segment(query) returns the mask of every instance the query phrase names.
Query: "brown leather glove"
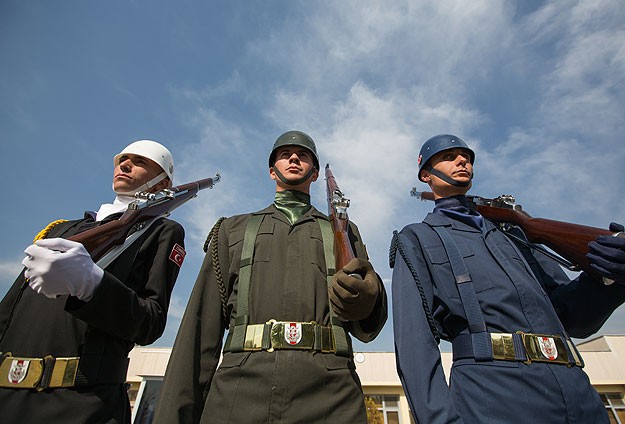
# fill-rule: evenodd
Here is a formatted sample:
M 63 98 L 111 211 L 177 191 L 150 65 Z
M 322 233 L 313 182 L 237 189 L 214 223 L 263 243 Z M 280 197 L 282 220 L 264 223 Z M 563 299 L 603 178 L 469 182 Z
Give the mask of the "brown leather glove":
M 378 277 L 369 261 L 358 258 L 354 258 L 341 270 L 334 275 L 329 290 L 329 298 L 331 306 L 338 317 L 344 320 L 351 321 L 358 321 L 367 318 L 373 310 L 380 292 L 380 282 Z M 357 274 L 363 277 L 362 279 L 357 277 L 350 276 L 349 274 Z

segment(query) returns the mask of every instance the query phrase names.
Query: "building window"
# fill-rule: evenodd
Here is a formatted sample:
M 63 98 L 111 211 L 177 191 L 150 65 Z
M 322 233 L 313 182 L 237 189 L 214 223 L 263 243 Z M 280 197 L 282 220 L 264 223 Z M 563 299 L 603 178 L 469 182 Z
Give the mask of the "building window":
M 158 398 L 162 384 L 162 379 L 144 379 L 141 383 L 137 396 L 133 410 L 133 416 L 132 420 L 133 424 L 151 424 L 153 420 L 154 415 Z
M 372 399 L 375 403 L 376 407 L 382 415 L 384 420 L 384 424 L 399 424 L 399 395 L 367 395 L 367 397 Z
M 625 403 L 623 393 L 604 393 L 599 395 L 600 396 L 607 410 L 609 417 L 611 423 L 620 424 L 625 424 Z

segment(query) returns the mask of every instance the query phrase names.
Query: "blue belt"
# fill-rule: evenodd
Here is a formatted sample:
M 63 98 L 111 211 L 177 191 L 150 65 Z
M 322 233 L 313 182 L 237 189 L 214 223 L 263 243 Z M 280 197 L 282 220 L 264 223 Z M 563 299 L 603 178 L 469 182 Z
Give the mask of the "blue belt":
M 583 367 L 583 362 L 574 345 L 568 338 L 564 338 L 559 335 L 551 335 L 517 332 L 515 333 L 489 333 L 492 349 L 492 360 L 517 361 L 529 364 L 533 362 L 541 362 Z M 454 361 L 461 359 L 476 358 L 473 348 L 472 338 L 470 334 L 463 334 L 456 337 L 452 342 Z

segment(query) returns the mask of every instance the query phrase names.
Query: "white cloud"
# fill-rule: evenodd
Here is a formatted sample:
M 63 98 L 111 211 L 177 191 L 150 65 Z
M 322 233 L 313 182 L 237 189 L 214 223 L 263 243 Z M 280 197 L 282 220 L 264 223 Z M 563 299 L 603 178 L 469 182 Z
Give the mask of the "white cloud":
M 3 293 L 8 290 L 13 283 L 15 279 L 21 271 L 22 267 L 20 259 L 13 260 L 6 260 L 0 261 L 0 293 Z
M 194 203 L 187 216 L 204 237 L 217 216 L 258 210 L 272 200 L 273 186 L 266 176 L 266 159 L 273 141 L 282 130 L 299 129 L 309 133 L 316 140 L 322 163 L 330 162 L 338 183 L 352 203 L 349 213 L 360 229 L 378 271 L 386 278 L 391 277 L 385 261 L 392 230 L 421 219 L 433 205 L 409 198 L 408 191 L 416 182 L 416 159 L 420 145 L 432 135 L 449 131 L 464 138 L 477 152 L 475 192 L 485 196 L 513 193 L 532 215 L 605 227 L 610 220 L 625 221 L 622 209 L 625 149 L 620 148 L 620 136 L 625 130 L 625 55 L 622 6 L 618 0 L 567 3 L 547 3 L 526 15 L 512 3 L 485 1 L 459 2 L 386 2 L 383 7 L 374 1 L 317 2 L 300 4 L 259 39 L 249 40 L 245 62 L 254 66 L 237 70 L 224 88 L 209 87 L 185 98 L 196 106 L 188 121 L 201 135 L 201 140 L 189 147 L 184 158 L 185 169 L 223 169 L 224 183 Z M 241 122 L 217 111 L 214 100 L 231 93 L 257 105 L 262 122 Z M 313 187 L 313 202 L 325 211 L 323 178 Z
M 171 319 L 181 320 L 184 314 L 184 313 L 188 299 L 177 296 L 172 296 L 170 302 L 168 312 L 168 320 Z

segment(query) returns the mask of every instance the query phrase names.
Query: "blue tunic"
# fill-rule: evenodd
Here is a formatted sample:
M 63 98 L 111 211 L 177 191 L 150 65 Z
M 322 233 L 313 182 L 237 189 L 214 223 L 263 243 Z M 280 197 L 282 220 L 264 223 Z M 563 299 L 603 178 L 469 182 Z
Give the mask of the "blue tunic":
M 435 326 L 442 339 L 452 341 L 458 336 L 469 334 L 467 320 L 446 252 L 440 238 L 430 226 L 444 226 L 453 237 L 471 276 L 481 311 L 488 331 L 498 333 L 522 332 L 578 337 L 586 337 L 597 331 L 609 316 L 625 299 L 625 287 L 617 285 L 604 286 L 583 272 L 571 282 L 557 264 L 540 253 L 514 243 L 492 223 L 475 213 L 467 215 L 449 209 L 450 204 L 459 206 L 466 201 L 462 197 L 445 199 L 445 209 L 439 207 L 425 218 L 424 223 L 407 225 L 398 235 L 408 260 L 416 270 Z M 418 423 L 509 423 L 516 422 L 551 423 L 556 422 L 579 423 L 608 423 L 606 411 L 597 393 L 580 367 L 546 363 L 530 363 L 497 360 L 476 362 L 473 358 L 455 360 L 452 367 L 449 387 L 443 372 L 438 344 L 430 327 L 422 300 L 412 275 L 399 252 L 396 256 L 392 283 L 393 321 L 398 372 L 414 417 Z

